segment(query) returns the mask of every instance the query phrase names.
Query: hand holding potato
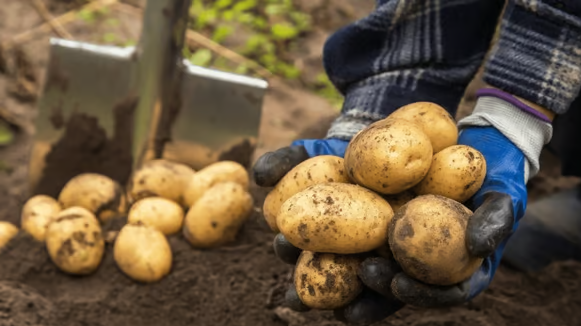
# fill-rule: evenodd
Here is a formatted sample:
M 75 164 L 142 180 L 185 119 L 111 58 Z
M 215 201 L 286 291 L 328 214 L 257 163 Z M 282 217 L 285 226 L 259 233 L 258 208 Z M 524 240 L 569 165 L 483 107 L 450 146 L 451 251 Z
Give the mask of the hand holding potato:
M 398 268 L 383 261 L 366 260 L 362 264 L 360 276 L 364 284 L 378 292 L 386 291 L 387 286 L 400 301 L 419 307 L 441 307 L 457 305 L 469 301 L 488 287 L 501 260 L 504 248 L 512 231 L 518 226 L 517 221 L 524 215 L 527 196 L 524 174 L 525 158 L 522 152 L 494 128 L 475 128 L 462 130 L 458 144 L 470 146 L 481 152 L 487 163 L 487 174 L 481 187 L 471 200 L 474 212 L 468 216 L 464 235 L 465 249 L 468 253 L 469 260 L 482 259 L 480 266 L 463 280 L 453 284 L 441 285 L 429 284 L 425 282 L 446 283 L 446 281 L 425 279 L 421 281 L 414 277 L 423 278 L 421 273 L 417 274 L 412 268 L 420 265 L 408 264 L 408 271 L 394 272 Z M 403 236 L 412 232 L 400 226 L 399 231 L 394 228 L 393 232 Z M 377 275 L 376 270 L 392 271 L 383 273 L 384 277 Z M 396 216 L 393 223 L 402 220 Z M 459 271 L 455 276 L 459 276 L 465 271 Z M 422 232 L 421 228 L 413 233 Z M 400 209 L 397 215 L 402 214 Z M 457 263 L 455 267 L 462 265 Z

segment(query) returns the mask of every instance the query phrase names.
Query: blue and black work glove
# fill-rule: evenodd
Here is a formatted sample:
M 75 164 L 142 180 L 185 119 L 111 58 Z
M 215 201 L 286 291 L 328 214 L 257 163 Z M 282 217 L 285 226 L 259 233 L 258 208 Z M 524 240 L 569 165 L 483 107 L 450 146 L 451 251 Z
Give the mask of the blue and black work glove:
M 484 259 L 480 269 L 464 282 L 451 286 L 433 286 L 418 281 L 403 273 L 395 261 L 377 257 L 367 259 L 361 264 L 358 275 L 367 288 L 361 296 L 348 306 L 336 312 L 337 318 L 352 323 L 372 323 L 385 318 L 407 304 L 426 308 L 452 306 L 469 301 L 488 287 L 500 263 L 504 248 L 510 236 L 518 228 L 518 222 L 525 212 L 527 200 L 526 183 L 530 177 L 538 172 L 541 148 L 550 140 L 552 132 L 550 121 L 508 94 L 493 90 L 479 91 L 479 98 L 473 114 L 459 122 L 460 132 L 458 143 L 473 147 L 482 153 L 487 163 L 487 175 L 482 186 L 469 203 L 474 212 L 467 225 L 466 246 L 471 255 Z M 255 175 L 271 182 L 258 185 L 272 186 L 291 168 L 292 163 L 319 155 L 343 156 L 348 142 L 335 139 L 296 141 L 291 147 L 293 152 L 301 153 L 301 157 L 288 155 L 288 148 L 263 156 L 255 167 Z M 278 235 L 273 246 L 279 258 L 288 263 L 295 263 L 300 251 L 285 240 L 282 235 Z M 295 289 L 290 289 L 287 297 L 290 306 L 298 310 L 302 309 Z

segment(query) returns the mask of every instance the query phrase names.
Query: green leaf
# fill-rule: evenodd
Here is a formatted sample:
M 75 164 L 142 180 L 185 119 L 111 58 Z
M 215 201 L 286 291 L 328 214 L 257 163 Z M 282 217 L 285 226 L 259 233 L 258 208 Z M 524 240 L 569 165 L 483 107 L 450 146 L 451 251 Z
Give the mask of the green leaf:
M 95 15 L 93 11 L 87 9 L 83 9 L 78 12 L 78 14 L 79 18 L 84 21 L 90 23 L 94 22 L 95 20 Z
M 213 34 L 212 39 L 214 41 L 218 43 L 220 43 L 224 41 L 227 37 L 231 35 L 234 30 L 232 26 L 222 25 L 217 27 Z
M 291 39 L 297 36 L 298 34 L 298 30 L 293 26 L 289 24 L 285 23 L 277 23 L 272 26 L 271 31 L 274 38 L 280 40 L 286 40 Z
M 257 1 L 255 0 L 241 0 L 243 1 L 239 1 L 234 5 L 233 10 L 237 12 L 242 12 L 247 11 L 256 7 L 257 5 Z
M 117 39 L 117 35 L 113 33 L 105 33 L 103 36 L 103 41 L 106 43 L 114 43 Z
M 13 132 L 7 124 L 1 121 L 0 122 L 0 146 L 4 146 L 9 144 L 13 141 L 14 137 L 14 133 Z
M 223 9 L 229 7 L 232 3 L 234 1 L 230 0 L 216 0 L 213 5 L 218 9 Z
M 212 54 L 210 50 L 206 49 L 198 49 L 190 58 L 190 60 L 192 64 L 205 67 L 209 64 L 212 59 Z

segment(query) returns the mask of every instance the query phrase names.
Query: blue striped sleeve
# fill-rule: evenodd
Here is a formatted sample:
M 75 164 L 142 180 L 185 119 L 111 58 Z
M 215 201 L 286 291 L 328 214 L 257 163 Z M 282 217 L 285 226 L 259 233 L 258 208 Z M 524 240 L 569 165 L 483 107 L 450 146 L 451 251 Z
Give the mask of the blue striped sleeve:
M 484 81 L 491 85 L 547 108 L 558 114 L 565 113 L 578 94 L 581 86 L 581 0 L 510 0 L 502 19 L 499 38 L 485 67 Z
M 378 0 L 375 10 L 366 17 L 335 32 L 327 41 L 324 48 L 323 58 L 326 71 L 334 85 L 345 97 L 341 116 L 335 121 L 328 134 L 330 138 L 350 139 L 357 132 L 369 124 L 385 117 L 403 105 L 419 101 L 430 101 L 440 104 L 450 112 L 454 113 L 468 84 L 478 69 L 490 44 L 504 0 Z

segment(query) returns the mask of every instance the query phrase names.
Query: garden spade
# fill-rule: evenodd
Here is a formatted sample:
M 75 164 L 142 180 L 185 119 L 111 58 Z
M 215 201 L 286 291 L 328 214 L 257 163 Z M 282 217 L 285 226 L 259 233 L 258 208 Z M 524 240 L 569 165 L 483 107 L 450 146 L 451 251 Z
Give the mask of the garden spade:
M 250 166 L 259 128 L 263 100 L 268 84 L 263 80 L 192 65 L 181 56 L 191 0 L 147 0 L 143 16 L 142 32 L 136 47 L 122 47 L 98 45 L 56 38 L 50 39 L 50 57 L 42 93 L 39 101 L 35 137 L 30 162 L 29 180 L 32 193 L 56 196 L 69 179 L 80 173 L 91 172 L 104 174 L 123 184 L 127 182 L 132 170 L 148 159 L 164 158 L 186 164 L 197 170 L 219 160 L 234 160 L 246 166 Z

